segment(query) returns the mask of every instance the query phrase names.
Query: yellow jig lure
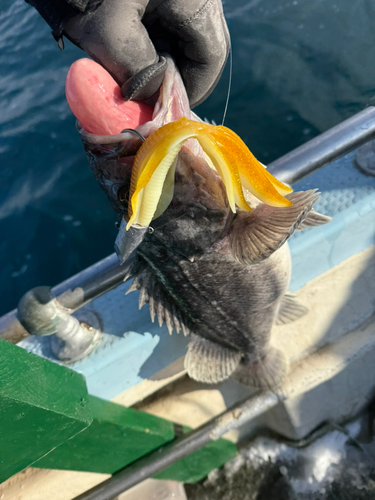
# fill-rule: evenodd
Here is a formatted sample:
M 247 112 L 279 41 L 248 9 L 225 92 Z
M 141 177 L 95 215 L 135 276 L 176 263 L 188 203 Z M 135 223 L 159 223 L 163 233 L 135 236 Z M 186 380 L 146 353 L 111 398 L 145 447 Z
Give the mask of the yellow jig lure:
M 127 229 L 134 225 L 146 227 L 168 207 L 173 195 L 174 177 L 178 154 L 185 141 L 194 137 L 200 144 L 210 165 L 217 171 L 225 186 L 231 210 L 236 213 L 236 205 L 243 210 L 250 212 L 251 208 L 247 203 L 244 196 L 242 186 L 248 190 L 261 201 L 268 205 L 278 207 L 292 206 L 292 202 L 282 196 L 293 190 L 272 176 L 255 158 L 241 139 L 231 130 L 223 126 L 216 126 L 187 119 L 183 117 L 160 128 L 150 135 L 142 145 L 137 154 L 133 164 L 129 197 L 130 201 L 128 213 L 129 217 Z

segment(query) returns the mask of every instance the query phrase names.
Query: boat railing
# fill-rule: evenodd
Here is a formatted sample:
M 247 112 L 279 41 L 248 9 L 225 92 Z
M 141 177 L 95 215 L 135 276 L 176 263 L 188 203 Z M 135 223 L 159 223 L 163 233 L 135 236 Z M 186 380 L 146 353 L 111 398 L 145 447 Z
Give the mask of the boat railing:
M 268 170 L 275 176 L 281 180 L 292 185 L 297 182 L 375 138 L 375 107 L 369 106 L 367 108 L 290 152 L 268 165 Z M 124 264 L 120 265 L 115 254 L 109 256 L 54 287 L 51 290 L 52 295 L 56 297 L 61 305 L 72 313 L 91 301 L 120 285 L 127 275 L 132 262 L 132 258 L 128 259 Z M 17 316 L 17 308 L 0 318 L 0 337 L 15 344 L 30 334 L 22 325 Z

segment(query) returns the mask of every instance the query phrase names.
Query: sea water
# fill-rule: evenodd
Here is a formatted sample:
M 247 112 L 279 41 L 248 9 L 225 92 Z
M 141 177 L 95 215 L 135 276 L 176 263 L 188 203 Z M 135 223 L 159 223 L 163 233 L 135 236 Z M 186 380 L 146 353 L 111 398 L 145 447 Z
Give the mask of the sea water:
M 0 237 L 0 315 L 14 308 L 23 294 L 30 288 L 41 285 L 54 285 L 111 253 L 116 235 L 115 216 L 92 176 L 64 94 L 64 80 L 71 62 L 86 55 L 67 41 L 65 51 L 60 52 L 50 33 L 50 29 L 33 8 L 21 0 L 0 0 Z M 233 78 L 228 111 L 225 124 L 239 134 L 258 158 L 266 164 L 369 105 L 375 105 L 375 4 L 366 0 L 232 0 L 225 0 L 224 7 L 232 38 L 233 56 Z M 217 88 L 207 101 L 196 110 L 202 117 L 221 123 L 228 87 L 228 67 Z

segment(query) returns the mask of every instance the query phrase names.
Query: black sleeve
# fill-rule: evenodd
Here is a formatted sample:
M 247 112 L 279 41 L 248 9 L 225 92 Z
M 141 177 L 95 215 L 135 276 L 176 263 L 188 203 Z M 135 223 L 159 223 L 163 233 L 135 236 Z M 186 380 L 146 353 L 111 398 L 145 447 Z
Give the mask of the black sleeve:
M 60 48 L 63 49 L 62 34 L 64 21 L 77 14 L 94 10 L 105 0 L 24 0 L 37 9 L 39 13 L 50 26 L 54 37 L 58 43 Z

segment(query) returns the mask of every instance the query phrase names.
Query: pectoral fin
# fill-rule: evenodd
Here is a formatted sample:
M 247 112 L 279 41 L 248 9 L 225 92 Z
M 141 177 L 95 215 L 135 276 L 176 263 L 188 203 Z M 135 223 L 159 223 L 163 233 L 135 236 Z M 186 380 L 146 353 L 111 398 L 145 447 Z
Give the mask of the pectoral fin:
M 230 248 L 233 255 L 238 261 L 246 265 L 256 264 L 267 258 L 285 243 L 289 237 L 293 234 L 297 227 L 304 221 L 311 210 L 313 205 L 320 195 L 314 190 L 292 193 L 286 196 L 293 204 L 292 206 L 275 208 L 264 204 L 258 205 L 251 213 L 239 212 L 234 221 L 229 237 Z

